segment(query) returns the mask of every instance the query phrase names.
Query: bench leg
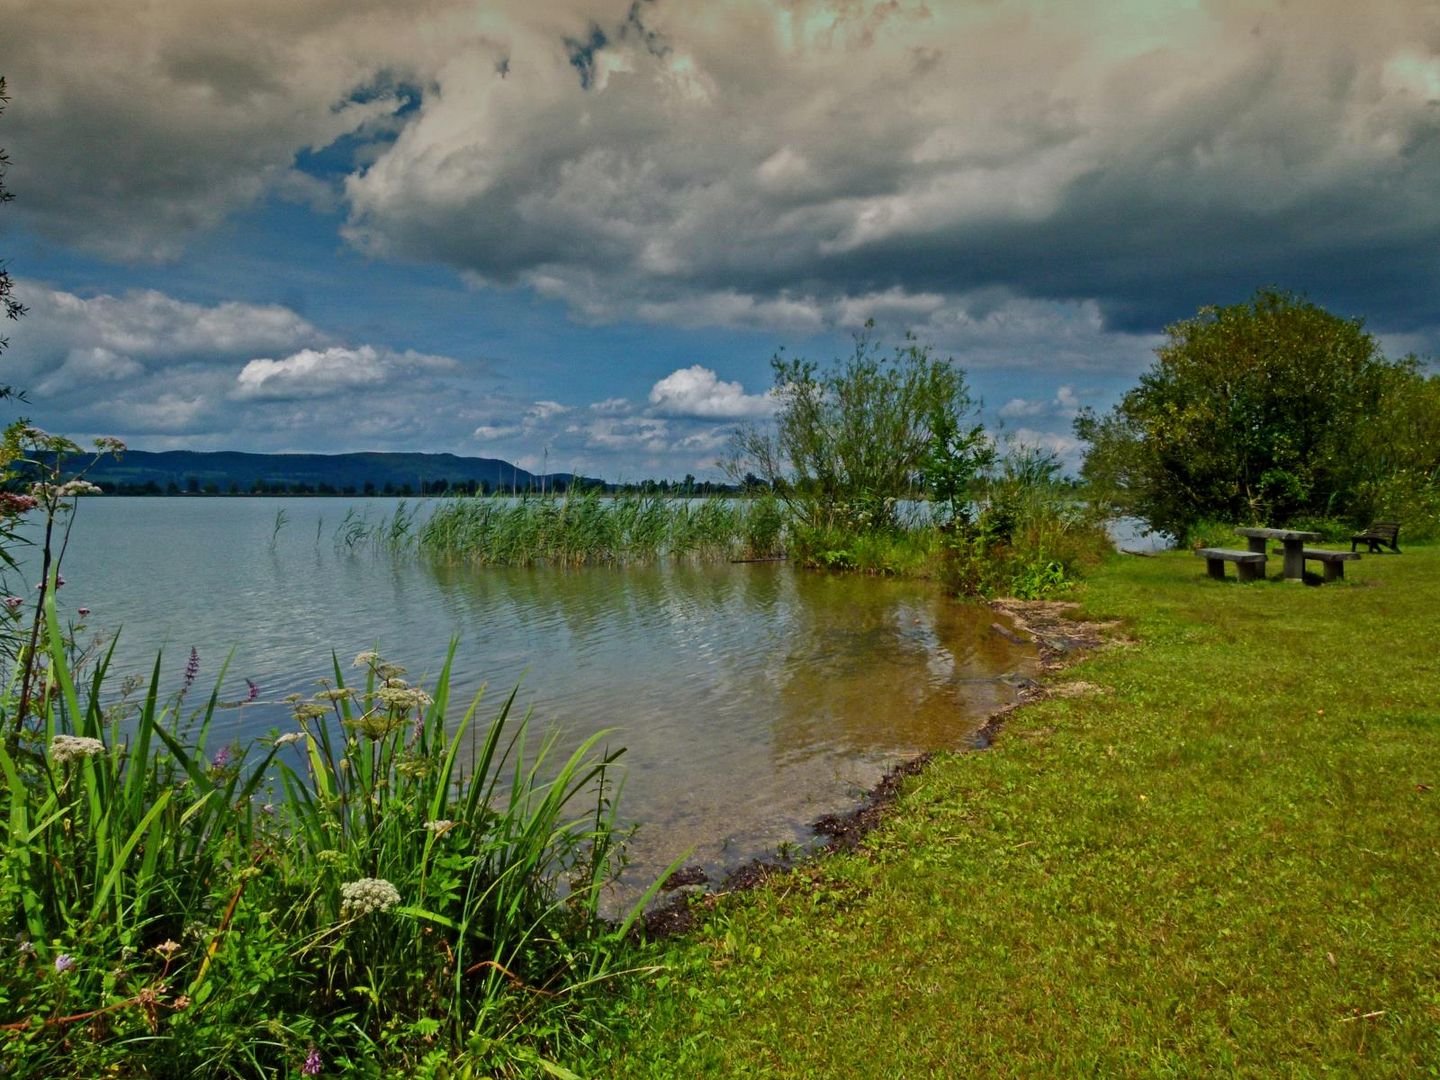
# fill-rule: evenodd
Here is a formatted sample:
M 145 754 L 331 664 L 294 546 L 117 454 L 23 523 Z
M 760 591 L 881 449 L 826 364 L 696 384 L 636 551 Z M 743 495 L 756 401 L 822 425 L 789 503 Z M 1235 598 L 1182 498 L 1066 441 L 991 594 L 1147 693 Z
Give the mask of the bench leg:
M 1286 542 L 1284 552 L 1284 563 L 1283 576 L 1288 581 L 1302 581 L 1304 576 L 1304 566 L 1303 545 L 1299 543 Z
M 1237 574 L 1241 582 L 1252 582 L 1262 578 L 1264 574 L 1264 563 L 1237 563 Z
M 1324 564 L 1324 580 L 1326 583 L 1344 579 L 1344 561 L 1326 561 Z
M 1224 569 L 1224 560 L 1218 559 L 1207 559 L 1207 572 L 1209 577 L 1218 580 L 1224 580 L 1225 576 Z

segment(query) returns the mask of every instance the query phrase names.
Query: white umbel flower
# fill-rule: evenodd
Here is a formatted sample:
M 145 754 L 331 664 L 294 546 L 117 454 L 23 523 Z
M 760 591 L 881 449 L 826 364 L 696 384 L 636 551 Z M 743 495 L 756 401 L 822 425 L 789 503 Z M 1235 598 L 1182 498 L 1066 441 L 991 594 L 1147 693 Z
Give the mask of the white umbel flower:
M 382 912 L 400 903 L 400 896 L 397 890 L 388 880 L 375 878 L 363 878 L 356 881 L 346 883 L 341 886 L 341 912 L 343 916 L 361 917 L 377 911 Z
M 413 708 L 425 708 L 434 702 L 429 694 L 419 688 L 396 687 L 387 685 L 375 691 L 375 698 L 387 708 L 394 710 L 407 710 Z
M 63 764 L 75 760 L 91 757 L 105 752 L 105 746 L 100 739 L 61 734 L 54 736 L 50 744 L 51 760 L 58 764 Z

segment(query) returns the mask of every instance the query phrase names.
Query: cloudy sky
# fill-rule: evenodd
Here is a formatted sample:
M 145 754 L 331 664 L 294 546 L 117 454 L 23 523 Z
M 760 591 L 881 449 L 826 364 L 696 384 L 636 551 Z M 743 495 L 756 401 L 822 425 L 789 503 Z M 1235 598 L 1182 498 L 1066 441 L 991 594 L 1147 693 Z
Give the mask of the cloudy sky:
M 445 450 L 621 478 L 710 474 L 733 424 L 768 415 L 769 358 L 776 349 L 820 360 L 843 354 L 868 317 L 892 338 L 910 329 L 964 367 L 993 427 L 1073 455 L 1069 420 L 1080 405 L 1108 406 L 1146 365 L 1163 326 L 1204 304 L 1239 302 L 1264 283 L 1294 289 L 1340 313 L 1365 317 L 1391 354 L 1440 352 L 1440 3 L 1414 0 L 557 0 L 0 0 L 0 68 L 13 98 L 0 123 L 15 201 L 0 209 L 0 251 L 31 314 L 10 327 L 0 380 L 28 388 L 35 422 L 74 435 L 117 434 L 140 449 Z

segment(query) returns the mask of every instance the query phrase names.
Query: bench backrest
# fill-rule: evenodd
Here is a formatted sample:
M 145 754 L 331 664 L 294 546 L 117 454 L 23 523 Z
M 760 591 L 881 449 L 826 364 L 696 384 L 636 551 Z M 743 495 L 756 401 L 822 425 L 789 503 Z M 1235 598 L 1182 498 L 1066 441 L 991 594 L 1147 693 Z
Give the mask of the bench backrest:
M 1371 523 L 1365 531 L 1369 534 L 1386 537 L 1392 540 L 1396 538 L 1400 526 L 1398 522 L 1388 521 L 1377 521 Z

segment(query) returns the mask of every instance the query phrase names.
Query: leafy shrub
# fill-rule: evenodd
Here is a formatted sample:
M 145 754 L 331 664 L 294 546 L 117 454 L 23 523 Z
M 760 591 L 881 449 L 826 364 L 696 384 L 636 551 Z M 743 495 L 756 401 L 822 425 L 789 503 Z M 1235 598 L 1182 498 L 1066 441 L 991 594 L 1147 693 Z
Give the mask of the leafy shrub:
M 887 354 L 863 334 L 850 356 L 824 369 L 814 362 L 777 356 L 772 359 L 775 398 L 780 403 L 773 431 L 750 425 L 736 430 L 726 468 L 734 478 L 759 478 L 785 502 L 792 520 L 812 529 L 889 530 L 898 526 L 897 500 L 919 497 L 926 488 L 950 509 L 968 505 L 968 484 L 989 459 L 989 443 L 981 428 L 962 426 L 962 417 L 974 409 L 962 370 L 910 337 Z

